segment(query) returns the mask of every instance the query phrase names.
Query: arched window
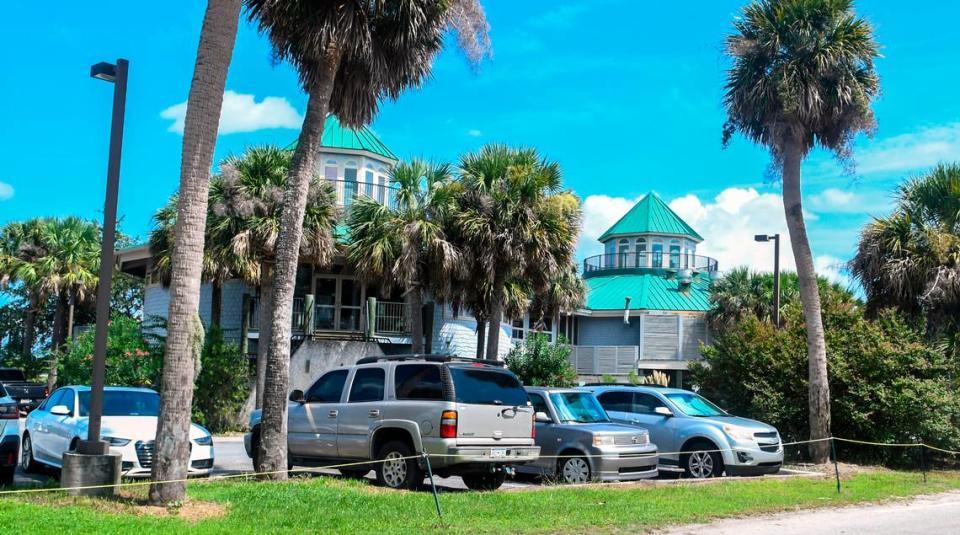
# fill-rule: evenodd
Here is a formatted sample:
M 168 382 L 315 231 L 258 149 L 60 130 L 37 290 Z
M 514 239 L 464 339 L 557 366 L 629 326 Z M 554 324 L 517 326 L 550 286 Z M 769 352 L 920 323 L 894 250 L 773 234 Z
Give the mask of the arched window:
M 651 252 L 651 263 L 652 267 L 659 268 L 663 267 L 663 245 L 662 240 L 658 239 L 654 239 L 652 243 Z
M 357 163 L 354 161 L 347 161 L 344 170 L 344 206 L 350 206 L 359 192 L 357 185 L 358 174 Z
M 619 240 L 618 245 L 618 263 L 617 265 L 622 267 L 629 265 L 630 249 L 630 241 L 624 238 Z
M 680 268 L 681 251 L 680 240 L 674 239 L 670 241 L 669 253 L 670 255 L 670 268 Z
M 636 238 L 636 267 L 644 267 L 648 266 L 647 249 L 647 244 L 645 238 Z

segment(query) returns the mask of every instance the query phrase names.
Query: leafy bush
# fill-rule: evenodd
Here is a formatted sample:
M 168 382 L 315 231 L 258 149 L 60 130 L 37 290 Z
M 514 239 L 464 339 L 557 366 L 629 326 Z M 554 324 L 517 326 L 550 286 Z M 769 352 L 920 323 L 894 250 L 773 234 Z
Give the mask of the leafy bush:
M 106 357 L 105 362 L 105 384 L 117 386 L 137 386 L 155 388 L 159 385 L 162 367 L 163 355 L 162 347 L 152 346 L 145 341 L 140 329 L 140 322 L 125 315 L 114 314 L 109 325 Z M 95 331 L 91 330 L 82 333 L 74 340 L 67 343 L 59 358 L 58 365 L 58 385 L 90 385 L 91 378 Z
M 523 345 L 517 345 L 512 348 L 505 359 L 509 369 L 518 376 L 525 386 L 549 386 L 566 387 L 575 385 L 576 373 L 570 364 L 569 357 L 571 349 L 566 340 L 561 338 L 556 344 L 551 344 L 546 334 L 539 333 L 529 336 Z
M 207 332 L 201 358 L 201 370 L 196 380 L 193 408 L 193 418 L 195 422 L 205 426 L 213 433 L 237 429 L 237 415 L 248 396 L 250 389 L 250 376 L 245 355 L 241 354 L 239 346 L 226 342 L 220 329 L 213 328 Z
M 960 396 L 951 374 L 951 363 L 944 353 L 924 340 L 922 330 L 891 311 L 884 312 L 874 321 L 864 319 L 861 308 L 852 303 L 832 303 L 829 299 L 824 302 L 823 319 L 825 328 L 832 409 L 832 431 L 835 436 L 878 442 L 907 443 L 919 441 L 954 450 L 960 448 Z M 702 394 L 737 414 L 771 423 L 780 430 L 786 441 L 808 439 L 806 339 L 798 305 L 784 311 L 790 317 L 782 331 L 749 315 L 718 333 L 711 346 L 704 348 L 704 363 L 691 366 L 689 378 Z M 840 460 L 917 465 L 917 451 L 913 449 L 854 446 L 838 443 Z

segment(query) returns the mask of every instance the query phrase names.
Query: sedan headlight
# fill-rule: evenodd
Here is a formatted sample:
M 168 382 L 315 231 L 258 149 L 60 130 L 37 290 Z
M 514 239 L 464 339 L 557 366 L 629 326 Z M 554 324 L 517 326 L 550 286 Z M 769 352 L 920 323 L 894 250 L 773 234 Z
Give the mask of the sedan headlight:
M 615 437 L 612 435 L 594 435 L 593 440 L 593 446 L 598 446 L 615 445 Z
M 212 436 L 210 435 L 204 435 L 206 436 L 197 437 L 199 438 L 195 439 L 196 444 L 203 446 L 207 446 L 212 445 Z
M 127 445 L 132 440 L 123 438 L 113 437 L 108 437 L 104 436 L 106 437 L 102 437 L 102 440 L 107 441 L 112 446 L 117 446 L 121 447 Z
M 751 442 L 755 440 L 754 435 L 752 430 L 730 425 L 724 425 L 723 430 L 727 435 L 735 440 Z

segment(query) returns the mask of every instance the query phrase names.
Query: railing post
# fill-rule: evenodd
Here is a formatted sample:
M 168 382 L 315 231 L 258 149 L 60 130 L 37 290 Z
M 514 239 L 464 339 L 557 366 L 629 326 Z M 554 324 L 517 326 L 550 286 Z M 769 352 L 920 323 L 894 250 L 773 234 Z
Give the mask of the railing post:
M 373 339 L 376 332 L 376 326 L 378 314 L 377 313 L 377 299 L 374 297 L 368 297 L 367 302 L 367 323 L 366 336 L 368 340 Z
M 315 302 L 315 294 L 306 294 L 304 298 L 304 314 L 303 312 L 304 321 L 303 330 L 306 335 L 312 335 L 314 328 Z

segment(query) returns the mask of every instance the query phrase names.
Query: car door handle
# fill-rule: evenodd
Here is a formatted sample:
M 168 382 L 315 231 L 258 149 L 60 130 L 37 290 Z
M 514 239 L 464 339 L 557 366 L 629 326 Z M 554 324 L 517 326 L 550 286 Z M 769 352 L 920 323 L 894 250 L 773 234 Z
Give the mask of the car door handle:
M 370 409 L 368 415 L 371 418 L 376 418 L 380 416 L 380 410 L 378 409 Z
M 328 413 L 328 417 L 331 418 L 336 418 L 338 415 L 338 411 L 336 410 L 329 410 Z

